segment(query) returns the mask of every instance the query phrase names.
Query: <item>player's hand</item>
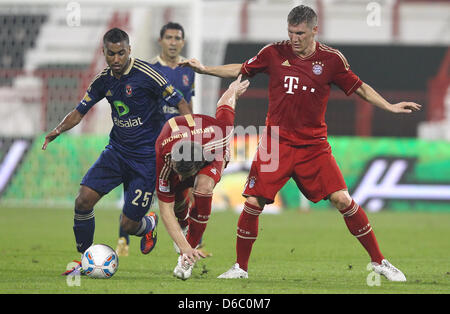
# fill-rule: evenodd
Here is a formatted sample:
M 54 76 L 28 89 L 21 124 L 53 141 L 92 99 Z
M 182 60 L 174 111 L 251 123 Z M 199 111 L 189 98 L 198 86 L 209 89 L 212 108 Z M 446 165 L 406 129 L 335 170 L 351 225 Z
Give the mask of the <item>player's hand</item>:
M 45 140 L 43 146 L 42 145 L 42 150 L 46 150 L 47 147 L 50 142 L 54 140 L 54 139 L 60 135 L 60 131 L 56 128 L 50 132 L 45 136 Z
M 206 257 L 202 251 L 196 249 L 192 249 L 192 248 L 187 250 L 181 251 L 184 264 L 185 263 L 187 263 L 191 265 L 193 264 L 198 260 Z
M 228 88 L 234 90 L 236 98 L 236 99 L 240 97 L 246 91 L 250 84 L 249 80 L 245 80 L 241 82 L 242 76 L 242 74 L 240 74 L 235 81 L 233 81 Z
M 205 66 L 196 59 L 194 58 L 186 60 L 185 60 L 178 63 L 178 66 L 183 67 L 191 67 L 194 71 L 198 73 L 203 74 L 205 73 Z
M 412 102 L 402 102 L 394 104 L 391 107 L 392 112 L 397 113 L 410 113 L 412 112 L 421 110 L 422 105 Z

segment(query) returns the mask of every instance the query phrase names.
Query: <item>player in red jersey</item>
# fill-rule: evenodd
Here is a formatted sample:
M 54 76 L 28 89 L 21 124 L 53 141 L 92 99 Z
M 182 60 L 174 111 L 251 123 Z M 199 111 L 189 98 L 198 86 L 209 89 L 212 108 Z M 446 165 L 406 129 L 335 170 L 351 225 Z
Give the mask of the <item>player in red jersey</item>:
M 301 5 L 291 10 L 287 19 L 289 40 L 267 45 L 254 57 L 241 64 L 232 64 L 210 67 L 202 65 L 198 60 L 192 59 L 185 61 L 182 65 L 191 67 L 199 73 L 231 78 L 241 73 L 250 77 L 262 72 L 269 75 L 269 105 L 266 122 L 266 130 L 263 135 L 250 171 L 243 195 L 247 198 L 238 222 L 237 241 L 236 247 L 237 255 L 236 265 L 218 278 L 247 278 L 248 262 L 253 244 L 258 234 L 258 218 L 266 204 L 272 203 L 276 194 L 290 178 L 294 179 L 298 187 L 307 198 L 314 202 L 327 198 L 342 214 L 349 231 L 359 240 L 370 256 L 374 271 L 393 281 L 406 281 L 404 274 L 388 262 L 381 253 L 372 228 L 363 209 L 352 200 L 327 140 L 327 126 L 325 122 L 325 114 L 331 84 L 335 84 L 347 95 L 354 93 L 373 105 L 394 113 L 410 113 L 421 109 L 421 105 L 411 102 L 390 103 L 352 72 L 345 57 L 337 50 L 315 41 L 318 29 L 317 24 L 317 16 L 311 8 Z
M 214 186 L 220 181 L 222 172 L 225 167 L 229 157 L 229 143 L 233 136 L 235 111 L 234 110 L 237 98 L 246 91 L 249 85 L 249 80 L 241 81 L 241 75 L 229 87 L 219 100 L 217 104 L 216 117 L 198 114 L 192 114 L 174 117 L 166 122 L 156 142 L 157 168 L 157 192 L 161 217 L 170 235 L 180 251 L 177 265 L 174 270 L 174 275 L 183 280 L 188 279 L 191 275 L 194 264 L 197 259 L 204 256 L 202 252 L 196 249 L 204 232 L 211 213 L 211 206 Z M 183 220 L 189 214 L 189 228 L 185 238 L 178 221 Z M 189 199 L 188 190 L 193 187 L 192 193 L 194 198 L 193 207 L 189 209 Z

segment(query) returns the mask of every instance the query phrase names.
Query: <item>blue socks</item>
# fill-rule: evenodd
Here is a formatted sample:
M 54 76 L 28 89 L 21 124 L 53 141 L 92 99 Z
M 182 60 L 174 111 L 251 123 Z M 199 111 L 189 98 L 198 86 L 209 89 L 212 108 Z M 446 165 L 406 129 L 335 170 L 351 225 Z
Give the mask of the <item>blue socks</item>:
M 140 227 L 139 228 L 135 235 L 139 237 L 142 237 L 153 229 L 155 225 L 155 221 L 153 217 L 148 216 L 144 216 L 141 221 Z
M 74 222 L 73 229 L 75 237 L 78 252 L 82 253 L 92 245 L 93 243 L 95 227 L 95 221 L 94 208 L 89 211 L 80 211 L 75 208 Z M 148 216 L 144 216 L 141 221 L 140 226 L 136 234 L 136 236 L 142 237 L 153 229 L 155 225 L 155 218 Z M 129 240 L 129 236 L 127 233 L 120 229 L 120 236 L 126 238 L 128 244 Z
M 74 223 L 73 227 L 77 248 L 78 252 L 83 253 L 87 249 L 93 244 L 94 233 L 95 229 L 95 223 L 94 208 L 89 211 L 80 211 L 75 208 Z

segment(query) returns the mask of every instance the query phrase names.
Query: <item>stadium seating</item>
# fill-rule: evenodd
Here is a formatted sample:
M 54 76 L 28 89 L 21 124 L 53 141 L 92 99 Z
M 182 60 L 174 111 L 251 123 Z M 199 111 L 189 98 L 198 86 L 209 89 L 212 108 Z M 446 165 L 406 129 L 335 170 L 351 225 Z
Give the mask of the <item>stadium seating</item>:
M 0 66 L 3 70 L 14 70 L 17 71 L 23 68 L 25 63 L 25 53 L 31 48 L 35 46 L 37 37 L 40 29 L 48 16 L 39 14 L 35 15 L 29 15 L 0 15 Z M 0 86 L 11 85 L 14 75 L 1 75 L 0 78 Z M 9 74 L 14 74 L 14 72 L 10 71 Z
M 104 31 L 107 22 L 110 17 L 107 9 L 99 7 L 84 8 L 78 25 L 71 25 L 66 19 L 68 15 L 65 7 L 55 7 L 17 14 L 4 14 L 0 15 L 0 82 L 0 99 L 9 106 L 0 106 L 0 114 L 10 118 L 0 126 L 0 134 L 6 136 L 32 136 L 52 126 L 63 117 L 65 113 L 79 101 L 80 93 L 86 70 L 90 65 L 99 46 L 98 39 Z M 17 124 L 18 119 L 25 123 Z

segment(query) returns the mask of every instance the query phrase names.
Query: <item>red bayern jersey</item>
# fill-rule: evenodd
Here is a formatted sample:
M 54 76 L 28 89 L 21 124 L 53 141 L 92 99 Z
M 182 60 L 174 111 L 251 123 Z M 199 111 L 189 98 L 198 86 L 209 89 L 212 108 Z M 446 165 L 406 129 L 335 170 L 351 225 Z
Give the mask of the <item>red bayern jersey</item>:
M 171 151 L 174 144 L 183 140 L 194 141 L 202 144 L 205 157 L 208 158 L 208 155 L 215 160 L 223 160 L 227 161 L 229 157 L 229 145 L 233 135 L 234 126 L 207 115 L 193 114 L 188 115 L 173 117 L 166 122 L 156 142 L 156 152 L 157 178 L 156 190 L 160 199 L 166 202 L 173 202 L 174 196 L 175 188 L 180 188 L 180 185 L 192 186 L 194 177 L 185 180 L 181 183 L 178 176 L 171 167 Z
M 279 136 L 281 141 L 285 141 L 292 145 L 306 145 L 320 142 L 327 139 L 327 126 L 325 122 L 325 115 L 328 99 L 330 94 L 331 84 L 335 84 L 349 96 L 362 85 L 362 81 L 352 72 L 346 59 L 339 51 L 317 42 L 315 51 L 310 56 L 303 58 L 293 53 L 290 41 L 282 41 L 265 46 L 256 56 L 246 61 L 241 68 L 241 73 L 250 77 L 261 72 L 269 75 L 269 106 L 266 121 L 266 127 L 279 127 Z

